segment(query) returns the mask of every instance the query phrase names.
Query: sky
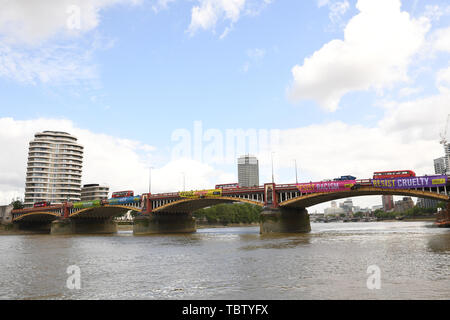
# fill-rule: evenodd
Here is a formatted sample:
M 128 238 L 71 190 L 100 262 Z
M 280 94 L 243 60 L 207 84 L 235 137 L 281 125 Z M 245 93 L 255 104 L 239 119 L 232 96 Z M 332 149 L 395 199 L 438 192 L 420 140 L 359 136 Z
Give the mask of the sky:
M 299 182 L 318 181 L 351 174 L 359 178 L 370 178 L 374 171 L 412 169 L 419 175 L 434 174 L 433 159 L 443 156 L 444 152 L 439 142 L 450 107 L 450 5 L 444 0 L 309 0 L 298 1 L 264 0 L 0 0 L 0 205 L 24 195 L 28 144 L 37 132 L 48 130 L 65 131 L 75 136 L 85 148 L 82 183 L 98 183 L 110 185 L 110 191 L 133 190 L 138 194 L 151 189 L 152 193 L 180 191 L 184 187 L 189 190 L 212 188 L 218 183 L 237 182 L 237 157 L 246 153 L 257 155 L 260 165 L 260 184 L 271 181 L 273 163 L 275 183 L 294 183 L 296 162 Z M 381 196 L 353 198 L 354 204 L 363 207 L 381 204 Z M 310 208 L 310 213 L 328 207 L 328 203 Z

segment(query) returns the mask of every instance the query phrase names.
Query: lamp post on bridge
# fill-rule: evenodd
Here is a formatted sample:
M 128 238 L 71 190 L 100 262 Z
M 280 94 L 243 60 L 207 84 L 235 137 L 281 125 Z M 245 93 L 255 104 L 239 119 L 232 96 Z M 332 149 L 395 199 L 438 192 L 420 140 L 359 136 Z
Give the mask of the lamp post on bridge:
M 183 191 L 185 191 L 185 172 L 182 172 L 183 180 Z
M 296 184 L 298 184 L 298 180 L 297 169 L 297 164 L 296 159 L 294 159 L 295 165 L 295 172 L 296 180 Z
M 274 174 L 273 159 L 273 154 L 276 152 L 271 152 L 271 156 L 272 170 L 272 183 L 274 183 Z
M 151 170 L 155 167 L 151 167 L 150 165 L 149 170 L 149 191 L 148 189 L 149 193 L 150 195 L 151 193 Z

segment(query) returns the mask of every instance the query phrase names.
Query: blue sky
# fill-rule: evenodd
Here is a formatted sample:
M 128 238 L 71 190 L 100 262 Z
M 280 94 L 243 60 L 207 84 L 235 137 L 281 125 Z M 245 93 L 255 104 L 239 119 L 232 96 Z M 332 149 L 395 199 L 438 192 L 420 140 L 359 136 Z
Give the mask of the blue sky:
M 66 125 L 69 132 L 90 134 L 90 141 L 79 141 L 85 144 L 94 143 L 99 136 L 106 136 L 118 146 L 121 138 L 131 142 L 126 149 L 137 163 L 118 163 L 111 160 L 111 167 L 126 170 L 131 166 L 137 168 L 136 177 L 148 165 L 155 167 L 155 190 L 167 191 L 179 185 L 179 171 L 191 172 L 192 187 L 212 187 L 214 183 L 237 178 L 235 164 L 192 160 L 179 163 L 170 155 L 174 145 L 173 132 L 184 128 L 193 133 L 194 121 L 201 121 L 204 130 L 213 129 L 225 134 L 227 129 L 281 130 L 281 139 L 270 151 L 275 151 L 276 177 L 281 183 L 294 182 L 293 159 L 298 160 L 302 180 L 318 180 L 346 174 L 368 177 L 374 171 L 384 169 L 414 169 L 423 174 L 433 173 L 432 160 L 443 153 L 437 139 L 450 109 L 445 103 L 450 82 L 449 62 L 450 44 L 450 6 L 444 1 L 385 0 L 381 1 L 323 0 L 288 1 L 274 0 L 176 0 L 40 1 L 40 7 L 23 0 L 15 2 L 0 1 L 5 10 L 0 16 L 0 121 L 4 120 L 2 140 L 7 149 L 12 140 L 26 145 L 36 130 L 50 130 L 57 123 Z M 0 163 L 0 172 L 15 172 L 9 182 L 0 184 L 4 199 L 20 193 L 24 185 L 24 152 L 17 152 L 13 170 L 6 160 Z M 86 183 L 100 179 L 116 187 L 127 177 L 102 176 L 98 167 L 86 163 Z M 260 152 L 262 182 L 270 179 L 270 152 Z M 71 4 L 79 8 L 81 26 L 68 30 L 67 21 L 74 15 L 66 10 Z M 15 128 L 21 132 L 19 141 L 10 135 Z M 146 181 L 142 180 L 131 187 L 144 189 Z M 173 184 L 165 183 L 173 173 Z M 98 148 L 102 153 L 115 152 Z M 198 176 L 202 169 L 209 174 Z M 147 147 L 136 149 L 136 143 Z

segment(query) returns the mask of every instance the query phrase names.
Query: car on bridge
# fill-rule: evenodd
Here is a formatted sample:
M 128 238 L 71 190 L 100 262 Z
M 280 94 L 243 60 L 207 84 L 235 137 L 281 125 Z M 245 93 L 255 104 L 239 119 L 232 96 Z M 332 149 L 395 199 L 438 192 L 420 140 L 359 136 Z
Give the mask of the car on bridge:
M 345 175 L 347 176 L 342 176 L 338 178 L 335 178 L 334 181 L 341 181 L 356 180 L 356 177 L 349 175 Z

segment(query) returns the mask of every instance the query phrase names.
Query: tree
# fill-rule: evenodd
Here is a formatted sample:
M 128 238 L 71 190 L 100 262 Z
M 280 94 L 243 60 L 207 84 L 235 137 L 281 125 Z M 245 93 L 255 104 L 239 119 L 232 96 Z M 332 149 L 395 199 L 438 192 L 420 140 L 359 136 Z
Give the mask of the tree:
M 22 201 L 18 199 L 14 201 L 10 204 L 13 205 L 13 209 L 15 210 L 19 209 L 23 209 L 24 207 L 24 205 Z
M 221 204 L 217 205 L 207 208 L 197 210 L 193 214 L 197 219 L 201 220 L 206 219 L 210 223 L 220 223 L 224 224 L 235 223 L 247 223 L 258 222 L 260 217 L 260 213 L 262 208 L 248 204 L 236 203 L 234 204 Z

